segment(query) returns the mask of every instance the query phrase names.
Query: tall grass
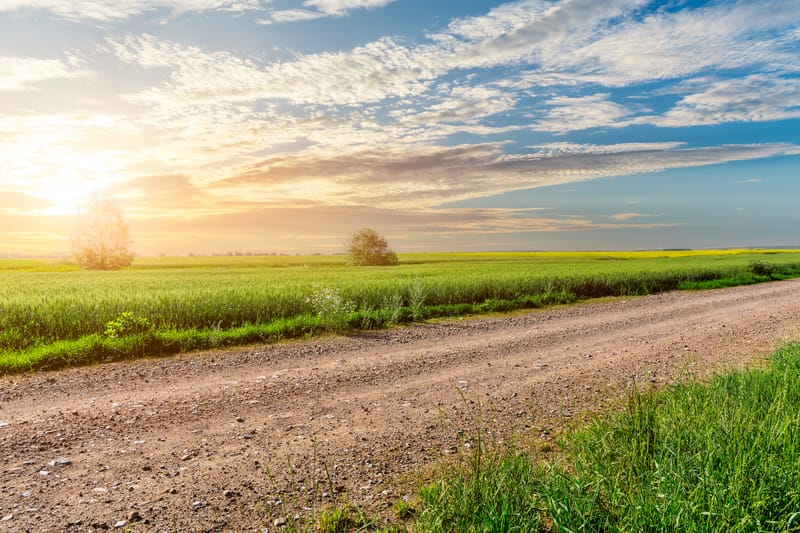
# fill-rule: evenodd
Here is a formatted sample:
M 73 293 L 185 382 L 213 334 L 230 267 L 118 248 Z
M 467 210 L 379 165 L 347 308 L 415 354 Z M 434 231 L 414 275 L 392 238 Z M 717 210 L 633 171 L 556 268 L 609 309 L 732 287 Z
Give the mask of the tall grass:
M 683 285 L 751 275 L 748 263 L 765 258 L 764 252 L 673 252 L 571 253 L 447 254 L 401 256 L 401 265 L 387 268 L 349 267 L 342 256 L 279 257 L 155 258 L 137 261 L 138 267 L 119 272 L 63 271 L 70 265 L 34 261 L 0 260 L 0 373 L 10 371 L 4 360 L 22 361 L 26 352 L 43 362 L 48 346 L 73 341 L 88 347 L 92 336 L 102 335 L 108 324 L 126 312 L 147 321 L 160 338 L 183 335 L 179 346 L 214 347 L 195 339 L 204 336 L 196 332 L 249 331 L 248 335 L 229 334 L 244 341 L 262 338 L 255 331 L 293 321 L 306 326 L 286 330 L 316 331 L 320 321 L 324 329 L 338 331 L 377 327 L 429 318 L 535 307 L 595 297 L 645 294 L 679 288 Z M 771 276 L 800 275 L 800 253 L 770 253 Z M 98 354 L 97 361 L 118 357 Z M 39 362 L 28 367 L 40 368 Z
M 414 531 L 672 531 L 705 532 L 800 531 L 800 344 L 790 344 L 773 354 L 767 368 L 744 371 L 730 371 L 712 378 L 708 384 L 684 383 L 650 395 L 631 390 L 624 411 L 611 414 L 569 434 L 565 441 L 565 462 L 546 467 L 527 456 L 514 453 L 500 455 L 477 451 L 485 457 L 480 461 L 470 460 L 460 469 L 420 492 L 421 503 Z

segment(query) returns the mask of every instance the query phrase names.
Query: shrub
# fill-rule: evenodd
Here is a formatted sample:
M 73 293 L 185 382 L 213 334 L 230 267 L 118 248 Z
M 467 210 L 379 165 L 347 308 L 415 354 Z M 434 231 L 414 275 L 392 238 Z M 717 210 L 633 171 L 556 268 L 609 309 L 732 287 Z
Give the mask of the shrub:
M 146 317 L 138 316 L 131 312 L 123 312 L 116 318 L 108 322 L 105 329 L 104 336 L 108 338 L 120 338 L 134 335 L 138 335 L 146 333 L 152 330 L 152 326 L 150 322 Z
M 776 269 L 775 265 L 769 262 L 760 259 L 758 260 L 754 260 L 749 263 L 749 268 L 752 273 L 759 276 L 771 277 L 775 273 Z
M 399 262 L 394 251 L 389 248 L 387 240 L 371 228 L 366 228 L 358 231 L 353 235 L 346 245 L 347 252 L 350 256 L 350 261 L 353 265 L 360 266 L 382 266 L 395 265 Z

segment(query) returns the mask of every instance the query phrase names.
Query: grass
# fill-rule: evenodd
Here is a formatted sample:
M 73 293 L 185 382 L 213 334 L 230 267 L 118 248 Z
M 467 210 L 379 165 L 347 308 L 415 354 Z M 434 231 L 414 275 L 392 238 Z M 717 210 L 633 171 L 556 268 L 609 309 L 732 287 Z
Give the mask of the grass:
M 0 375 L 130 358 L 161 355 L 315 335 L 327 331 L 343 333 L 443 317 L 506 311 L 569 303 L 588 298 L 647 294 L 681 288 L 698 288 L 765 281 L 800 275 L 800 251 L 729 250 L 721 251 L 425 254 L 401 254 L 399 266 L 378 268 L 348 266 L 344 256 L 308 256 L 152 258 L 137 259 L 133 267 L 120 272 L 85 272 L 64 261 L 0 259 Z M 149 325 L 148 329 L 123 335 L 107 335 L 109 325 L 126 315 Z
M 448 475 L 420 490 L 414 532 L 586 531 L 703 532 L 800 531 L 800 344 L 794 343 L 773 354 L 766 368 L 726 372 L 703 384 L 693 382 L 672 386 L 660 392 L 644 394 L 631 389 L 623 411 L 606 415 L 566 435 L 563 445 L 563 461 L 547 465 L 528 455 L 511 451 L 496 453 L 479 448 Z

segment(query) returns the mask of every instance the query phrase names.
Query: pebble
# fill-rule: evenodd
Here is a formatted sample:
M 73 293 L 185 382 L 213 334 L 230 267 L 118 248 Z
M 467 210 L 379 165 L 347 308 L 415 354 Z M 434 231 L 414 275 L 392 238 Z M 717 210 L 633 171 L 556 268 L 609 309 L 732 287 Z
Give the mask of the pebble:
M 10 426 L 10 423 L 6 421 L 0 420 L 0 428 L 2 428 Z
M 200 501 L 194 501 L 192 505 L 193 510 L 197 511 L 197 510 L 201 509 L 204 505 L 204 503 Z
M 128 515 L 127 520 L 130 522 L 136 522 L 142 520 L 142 517 L 139 511 L 135 510 L 132 510 Z
M 286 525 L 287 523 L 286 519 L 281 517 L 274 520 L 273 525 L 275 527 L 281 527 Z
M 123 528 L 127 525 L 127 521 L 125 520 L 119 520 L 114 524 L 114 528 Z
M 13 513 L 10 513 L 0 518 L 0 522 L 6 522 L 12 520 L 14 517 Z
M 49 463 L 50 466 L 67 466 L 72 464 L 72 461 L 70 459 L 62 457 L 51 461 Z

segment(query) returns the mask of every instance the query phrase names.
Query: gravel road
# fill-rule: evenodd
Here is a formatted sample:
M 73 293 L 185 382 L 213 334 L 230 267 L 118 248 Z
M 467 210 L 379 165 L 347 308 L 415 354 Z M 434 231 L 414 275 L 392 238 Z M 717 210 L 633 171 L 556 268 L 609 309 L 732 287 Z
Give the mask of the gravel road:
M 800 279 L 714 291 L 669 293 L 488 318 L 453 320 L 372 333 L 106 365 L 0 379 L 0 531 L 247 531 L 278 530 L 284 504 L 290 514 L 308 512 L 309 494 L 317 494 L 321 503 L 342 497 L 379 515 L 412 491 L 414 482 L 437 462 L 451 458 L 471 443 L 477 423 L 492 440 L 550 435 L 584 413 L 618 400 L 632 380 L 658 386 L 688 375 L 701 377 L 721 368 L 757 363 L 780 342 L 800 337 Z

